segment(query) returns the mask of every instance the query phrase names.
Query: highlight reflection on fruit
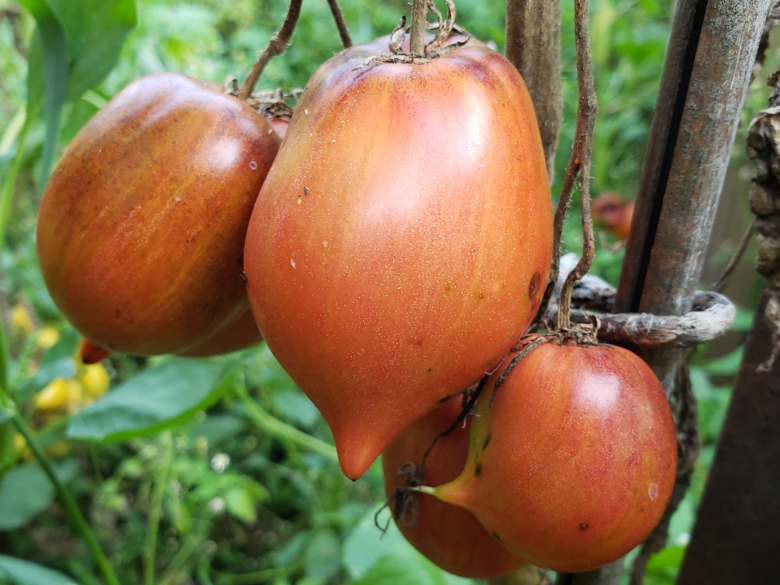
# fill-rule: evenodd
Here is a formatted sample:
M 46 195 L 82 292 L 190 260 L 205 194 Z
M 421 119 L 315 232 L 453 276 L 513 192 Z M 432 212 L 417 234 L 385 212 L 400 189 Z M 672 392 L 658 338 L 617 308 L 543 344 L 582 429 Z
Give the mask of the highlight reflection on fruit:
M 660 519 L 672 490 L 676 471 L 677 441 L 671 410 L 658 380 L 648 366 L 634 354 L 617 346 L 571 347 L 545 343 L 522 360 L 499 389 L 493 407 L 484 418 L 473 419 L 469 459 L 461 476 L 449 484 L 426 490 L 446 501 L 469 509 L 508 550 L 537 566 L 568 572 L 589 570 L 617 559 L 642 541 Z M 475 409 L 484 413 L 494 382 L 506 365 L 493 375 Z
M 512 555 L 487 532 L 474 515 L 462 508 L 448 504 L 426 494 L 419 494 L 419 511 L 412 527 L 397 521 L 399 529 L 411 544 L 436 565 L 454 574 L 475 579 L 488 579 L 509 573 L 523 564 L 522 560 Z M 405 481 L 398 473 L 398 469 L 409 461 L 419 464 L 435 436 L 446 428 L 457 416 L 461 409 L 460 399 L 456 396 L 403 431 L 382 453 L 385 490 L 388 497 Z M 470 425 L 457 427 L 448 437 L 440 439 L 426 460 L 425 469 L 426 485 L 435 486 L 454 480 L 464 468 L 468 452 Z
M 464 390 L 499 362 L 528 324 L 540 301 L 551 258 L 551 206 L 545 162 L 531 99 L 519 74 L 508 61 L 476 40 L 425 65 L 378 64 L 362 67 L 370 56 L 389 52 L 388 38 L 345 50 L 322 65 L 309 82 L 299 102 L 280 152 L 258 199 L 247 236 L 245 262 L 251 306 L 263 335 L 276 358 L 324 415 L 332 430 L 344 473 L 351 478 L 359 478 L 394 437 L 415 420 L 434 409 L 441 399 Z
M 209 339 L 213 334 L 245 312 L 248 308 L 244 284 L 239 278 L 243 265 L 243 244 L 252 207 L 278 149 L 279 138 L 263 118 L 243 102 L 214 90 L 211 86 L 177 74 L 159 74 L 136 81 L 115 96 L 75 137 L 52 174 L 41 202 L 38 227 L 38 250 L 43 276 L 54 301 L 75 327 L 95 344 L 111 350 L 146 355 L 186 351 Z

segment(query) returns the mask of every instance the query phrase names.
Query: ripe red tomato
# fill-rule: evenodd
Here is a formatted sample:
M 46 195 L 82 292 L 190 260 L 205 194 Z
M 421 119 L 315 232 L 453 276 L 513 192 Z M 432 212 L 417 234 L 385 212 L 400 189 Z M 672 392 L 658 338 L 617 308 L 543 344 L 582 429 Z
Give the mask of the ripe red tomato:
M 676 475 L 677 439 L 671 411 L 657 378 L 642 360 L 625 349 L 601 346 L 573 347 L 547 343 L 537 348 L 520 362 L 498 390 L 494 405 L 485 417 L 472 421 L 471 449 L 465 469 L 457 480 L 434 490 L 443 500 L 469 509 L 511 552 L 540 567 L 569 572 L 590 570 L 619 558 L 641 542 L 659 521 L 672 491 Z M 499 371 L 495 373 L 475 409 L 483 413 Z
M 389 51 L 386 39 L 343 51 L 321 66 L 304 90 L 281 149 L 253 213 L 244 253 L 251 307 L 269 347 L 284 368 L 320 409 L 333 431 L 343 471 L 350 478 L 359 477 L 397 434 L 448 396 L 462 391 L 498 364 L 531 320 L 543 292 L 551 257 L 551 206 L 545 162 L 531 99 L 519 74 L 505 58 L 476 41 L 423 65 L 381 63 L 363 67 L 368 57 Z
M 250 309 L 246 310 L 222 328 L 216 331 L 213 335 L 197 345 L 178 354 L 187 357 L 205 357 L 224 354 L 256 345 L 262 341 L 262 336 L 256 324 Z
M 41 203 L 38 226 L 38 250 L 43 277 L 56 304 L 79 331 L 95 343 L 111 350 L 146 355 L 185 351 L 204 342 L 248 309 L 244 283 L 239 278 L 243 264 L 243 245 L 252 207 L 281 142 L 267 122 L 246 104 L 197 81 L 177 74 L 160 74 L 136 81 L 123 90 L 78 133 L 54 170 Z
M 454 574 L 473 579 L 490 579 L 516 570 L 524 562 L 511 554 L 488 533 L 472 513 L 425 494 L 419 494 L 419 513 L 413 526 L 405 526 L 403 522 L 397 522 L 399 529 L 414 547 L 439 567 Z M 419 464 L 435 436 L 446 428 L 457 416 L 461 408 L 459 398 L 453 398 L 409 427 L 393 440 L 382 455 L 385 489 L 388 498 L 406 479 L 397 473 L 399 468 L 409 461 Z M 464 468 L 469 448 L 469 423 L 460 426 L 447 437 L 439 440 L 427 459 L 425 467 L 425 485 L 435 486 L 454 480 Z

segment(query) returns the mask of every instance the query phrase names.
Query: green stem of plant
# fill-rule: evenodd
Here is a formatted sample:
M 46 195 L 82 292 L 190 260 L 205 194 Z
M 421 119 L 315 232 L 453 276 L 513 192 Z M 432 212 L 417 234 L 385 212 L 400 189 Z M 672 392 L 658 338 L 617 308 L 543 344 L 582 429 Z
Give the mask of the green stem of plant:
M 21 458 L 25 451 L 27 445 L 10 453 L 5 457 L 0 457 L 0 477 Z M 64 416 L 54 421 L 37 432 L 36 435 L 39 441 L 50 434 L 66 426 L 70 417 Z M 8 424 L 11 431 L 13 431 L 13 426 L 9 420 Z M 12 441 L 12 435 L 10 441 Z
M 250 573 L 240 574 L 219 573 L 220 577 L 224 578 L 234 585 L 256 585 L 260 583 L 264 583 L 271 580 L 285 577 L 289 572 L 287 568 L 273 568 Z
M 262 430 L 269 435 L 284 441 L 289 440 L 306 450 L 322 455 L 332 462 L 338 462 L 338 455 L 336 449 L 332 446 L 276 419 L 264 410 L 249 395 L 241 375 L 235 385 L 237 395 L 245 407 L 249 418 Z
M 145 551 L 143 558 L 144 564 L 144 585 L 154 585 L 156 548 L 163 500 L 173 455 L 172 437 L 170 431 L 166 431 L 161 437 L 162 447 L 164 451 L 163 456 L 157 476 L 150 506 Z
M 102 550 L 93 532 L 86 521 L 72 495 L 65 485 L 58 478 L 49 459 L 45 454 L 43 449 L 37 438 L 18 411 L 15 405 L 6 392 L 4 388 L 0 387 L 0 402 L 11 417 L 11 421 L 18 431 L 22 435 L 44 471 L 56 490 L 62 503 L 67 510 L 109 585 L 120 585 L 111 565 Z
M 5 230 L 10 216 L 11 206 L 16 180 L 21 166 L 26 140 L 32 124 L 32 119 L 28 114 L 27 118 L 18 137 L 17 144 L 17 149 L 10 169 L 6 177 L 0 197 L 0 247 L 4 241 Z M 5 363 L 2 363 L 2 375 L 3 387 L 7 387 L 5 377 Z
M 173 579 L 178 571 L 182 568 L 192 555 L 202 543 L 200 539 L 194 538 L 189 538 L 182 546 L 170 562 L 166 568 L 160 580 L 160 585 L 168 585 Z
M 25 144 L 32 123 L 31 116 L 27 115 L 17 139 L 17 150 L 10 168 L 6 176 L 0 195 L 0 248 L 2 248 L 6 227 L 9 219 L 15 184 L 21 166 Z M 0 386 L 4 389 L 8 387 L 8 365 L 9 361 L 8 350 L 8 344 L 3 319 L 0 317 Z M 13 447 L 13 434 L 10 422 L 0 423 L 0 462 L 5 461 Z

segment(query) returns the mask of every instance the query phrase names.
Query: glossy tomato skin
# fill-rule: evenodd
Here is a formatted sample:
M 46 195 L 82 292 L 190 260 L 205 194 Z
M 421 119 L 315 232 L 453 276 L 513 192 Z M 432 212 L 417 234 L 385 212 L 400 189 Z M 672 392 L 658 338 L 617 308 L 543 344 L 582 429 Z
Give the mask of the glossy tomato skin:
M 207 357 L 224 354 L 240 350 L 257 344 L 262 341 L 262 336 L 254 320 L 251 310 L 247 308 L 246 310 L 211 336 L 197 345 L 177 354 L 186 357 Z
M 413 527 L 397 522 L 399 529 L 413 546 L 436 565 L 456 575 L 474 579 L 488 579 L 510 573 L 523 564 L 522 560 L 512 555 L 487 532 L 473 514 L 464 509 L 444 502 L 426 494 L 419 494 L 419 512 Z M 410 426 L 391 442 L 382 455 L 385 489 L 388 498 L 406 479 L 398 474 L 398 469 L 408 462 L 420 463 L 424 454 L 437 434 L 445 429 L 454 421 L 461 409 L 459 398 L 453 398 Z M 469 448 L 469 423 L 465 427 L 460 426 L 447 437 L 439 440 L 427 459 L 425 467 L 425 484 L 431 486 L 437 486 L 453 480 L 461 473 L 466 462 Z
M 462 391 L 499 363 L 532 318 L 541 297 L 551 257 L 551 206 L 544 158 L 531 100 L 520 76 L 509 62 L 477 41 L 424 65 L 378 64 L 362 67 L 370 55 L 389 52 L 386 40 L 345 50 L 319 68 L 303 93 L 278 156 L 253 213 L 244 253 L 251 307 L 269 347 L 285 369 L 320 409 L 333 431 L 343 471 L 350 478 L 358 478 L 397 434 L 448 396 Z
M 55 302 L 72 324 L 93 342 L 114 351 L 148 355 L 176 352 L 198 345 L 248 309 L 244 284 L 239 278 L 243 263 L 243 242 L 254 202 L 281 143 L 266 121 L 245 104 L 180 74 L 160 74 L 137 80 L 122 91 L 83 128 L 68 147 L 49 180 L 41 203 L 38 226 L 38 251 L 44 279 Z
M 675 481 L 677 452 L 676 433 L 671 411 L 658 380 L 648 366 L 633 353 L 618 347 L 561 347 L 550 343 L 541 345 L 520 362 L 500 388 L 492 408 L 484 418 L 473 420 L 469 460 L 459 479 L 440 488 L 439 497 L 470 510 L 513 553 L 538 566 L 571 573 L 592 569 L 617 559 L 641 542 L 661 518 Z M 490 395 L 486 392 L 477 403 L 477 411 L 483 413 Z M 485 386 L 491 389 L 499 372 Z

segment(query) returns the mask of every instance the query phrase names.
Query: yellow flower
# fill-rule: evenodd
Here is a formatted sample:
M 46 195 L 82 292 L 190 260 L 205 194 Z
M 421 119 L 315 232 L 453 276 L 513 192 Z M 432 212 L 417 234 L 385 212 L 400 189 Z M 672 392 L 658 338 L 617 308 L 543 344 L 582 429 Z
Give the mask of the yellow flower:
M 62 440 L 45 447 L 46 454 L 53 458 L 61 458 L 68 454 L 70 450 L 70 444 L 67 440 Z
M 35 396 L 35 406 L 37 410 L 44 411 L 48 411 L 57 410 L 63 407 L 67 404 L 69 397 L 68 386 L 67 381 L 61 378 L 57 378 L 50 383 Z
M 60 337 L 58 330 L 53 327 L 48 326 L 41 329 L 38 335 L 36 345 L 37 343 L 38 348 L 45 350 L 53 346 L 59 341 Z
M 69 379 L 65 381 L 67 392 L 67 405 L 69 413 L 74 413 L 79 411 L 83 405 L 84 394 L 82 384 L 78 381 L 74 379 Z M 91 400 L 87 400 L 86 402 L 91 402 Z
M 11 310 L 11 320 L 14 330 L 25 335 L 31 334 L 35 328 L 30 314 L 26 307 L 21 304 L 16 304 Z
M 30 460 L 33 456 L 32 451 L 25 446 L 27 445 L 26 441 L 22 435 L 16 432 L 13 439 L 13 444 L 14 450 L 18 451 L 23 449 L 22 458 L 24 460 Z
M 109 375 L 101 363 L 90 365 L 86 365 L 80 370 L 79 379 L 84 389 L 89 397 L 96 399 L 104 395 L 107 391 L 109 387 Z

